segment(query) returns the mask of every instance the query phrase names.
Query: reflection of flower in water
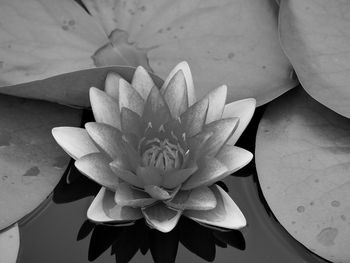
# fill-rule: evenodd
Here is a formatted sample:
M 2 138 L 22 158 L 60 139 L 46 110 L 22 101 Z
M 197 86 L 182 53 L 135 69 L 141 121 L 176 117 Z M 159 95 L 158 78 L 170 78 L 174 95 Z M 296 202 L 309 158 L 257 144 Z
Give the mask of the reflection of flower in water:
M 85 175 L 103 186 L 88 210 L 88 219 L 100 223 L 129 223 L 144 217 L 149 226 L 163 232 L 168 232 L 174 229 L 182 214 L 202 224 L 220 228 L 237 229 L 246 226 L 246 221 L 240 210 L 227 193 L 214 183 L 220 180 L 244 166 L 251 160 L 253 154 L 234 145 L 248 123 L 254 111 L 255 99 L 247 99 L 225 105 L 227 87 L 222 86 L 214 90 L 204 98 L 195 102 L 192 78 L 187 63 L 183 62 L 174 68 L 159 91 L 148 73 L 141 67 L 137 68 L 130 84 L 116 74 L 110 74 L 106 80 L 105 92 L 91 87 L 90 94 L 91 105 L 96 121 L 85 124 L 85 129 L 66 127 L 54 128 L 53 136 L 66 152 L 76 159 L 75 166 Z

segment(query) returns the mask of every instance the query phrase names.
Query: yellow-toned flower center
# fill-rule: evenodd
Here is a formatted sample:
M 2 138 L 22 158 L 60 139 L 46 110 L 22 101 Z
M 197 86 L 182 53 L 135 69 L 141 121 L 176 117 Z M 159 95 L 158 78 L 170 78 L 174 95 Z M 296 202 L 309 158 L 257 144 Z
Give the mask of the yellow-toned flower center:
M 172 143 L 167 139 L 162 140 L 155 138 L 147 141 L 145 145 L 146 145 L 147 149 L 143 152 L 142 157 L 142 162 L 144 166 L 150 166 L 159 168 L 166 171 L 176 168 L 180 168 L 183 162 L 184 156 L 184 151 L 179 144 L 176 145 Z

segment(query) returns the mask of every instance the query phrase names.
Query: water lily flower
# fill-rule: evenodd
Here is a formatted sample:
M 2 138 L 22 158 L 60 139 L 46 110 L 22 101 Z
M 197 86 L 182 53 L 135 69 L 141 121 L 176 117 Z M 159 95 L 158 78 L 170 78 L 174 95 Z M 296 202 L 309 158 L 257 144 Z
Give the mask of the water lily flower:
M 106 79 L 104 92 L 94 87 L 90 89 L 90 102 L 96 122 L 85 123 L 85 128 L 63 127 L 54 128 L 52 132 L 58 144 L 75 160 L 75 165 L 79 171 L 102 186 L 87 212 L 88 219 L 98 223 L 129 223 L 144 217 L 149 226 L 163 232 L 169 232 L 175 227 L 179 219 L 183 215 L 206 226 L 229 229 L 240 229 L 246 225 L 246 220 L 242 212 L 226 192 L 215 183 L 246 165 L 252 160 L 252 153 L 234 145 L 252 117 L 255 107 L 255 99 L 245 99 L 225 105 L 227 90 L 225 85 L 218 87 L 196 102 L 191 72 L 186 62 L 181 62 L 171 72 L 161 87 L 157 87 L 146 70 L 141 66 L 137 68 L 130 83 L 114 73 L 110 73 Z

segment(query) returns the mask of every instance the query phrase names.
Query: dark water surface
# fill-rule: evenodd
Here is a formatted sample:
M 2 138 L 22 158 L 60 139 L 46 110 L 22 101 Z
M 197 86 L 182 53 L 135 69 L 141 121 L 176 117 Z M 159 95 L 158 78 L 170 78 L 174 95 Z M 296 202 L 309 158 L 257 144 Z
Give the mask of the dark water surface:
M 267 263 L 279 262 L 288 263 L 323 263 L 328 262 L 310 252 L 288 234 L 272 215 L 260 191 L 253 161 L 249 166 L 245 168 L 235 176 L 229 176 L 224 182 L 231 196 L 241 209 L 246 217 L 248 225 L 240 231 L 222 232 L 205 228 L 188 219 L 181 219 L 175 230 L 168 234 L 162 234 L 145 226 L 144 222 L 140 220 L 133 226 L 114 227 L 96 226 L 86 221 L 86 211 L 92 199 L 91 195 L 97 192 L 99 188 L 96 184 L 79 175 L 76 170 L 72 169 L 73 184 L 67 185 L 63 176 L 52 197 L 28 219 L 23 221 L 20 225 L 21 239 L 21 247 L 18 263 L 83 263 L 91 261 L 98 263 L 129 262 L 140 262 L 144 263 L 157 261 L 162 263 L 173 262 L 176 256 L 175 262 L 221 262 L 254 263 L 258 262 Z M 254 153 L 255 134 L 258 122 L 261 116 L 262 109 L 250 125 L 248 130 L 238 144 Z

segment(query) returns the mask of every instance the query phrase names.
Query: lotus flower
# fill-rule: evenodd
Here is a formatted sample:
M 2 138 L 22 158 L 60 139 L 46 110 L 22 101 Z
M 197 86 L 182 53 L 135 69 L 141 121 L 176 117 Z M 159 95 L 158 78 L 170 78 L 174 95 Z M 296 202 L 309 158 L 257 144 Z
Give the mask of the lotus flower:
M 90 89 L 90 97 L 91 105 L 96 122 L 85 123 L 85 128 L 63 127 L 54 128 L 52 132 L 58 144 L 75 160 L 75 165 L 79 171 L 102 186 L 87 212 L 88 219 L 98 223 L 129 223 L 144 217 L 149 226 L 163 232 L 169 232 L 175 227 L 181 214 L 204 225 L 216 228 L 239 229 L 246 225 L 246 219 L 236 204 L 225 191 L 215 183 L 246 165 L 253 158 L 251 153 L 234 145 L 252 117 L 255 107 L 255 99 L 245 99 L 225 105 L 227 89 L 225 85 L 218 87 L 200 100 L 196 101 L 191 72 L 187 63 L 183 61 L 173 69 L 161 87 L 156 87 L 151 77 L 143 67 L 137 67 L 130 84 L 114 72 L 107 75 L 104 92 L 94 87 Z

